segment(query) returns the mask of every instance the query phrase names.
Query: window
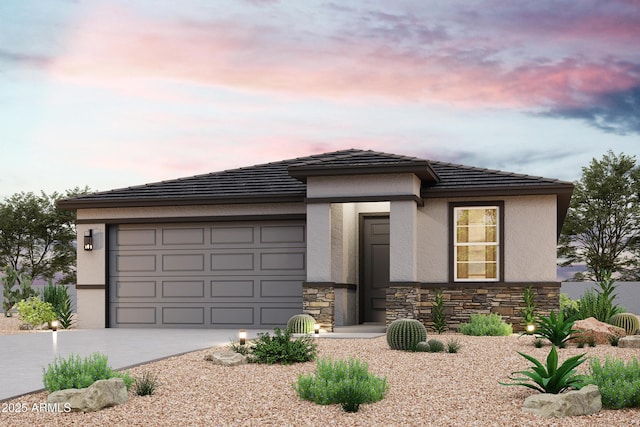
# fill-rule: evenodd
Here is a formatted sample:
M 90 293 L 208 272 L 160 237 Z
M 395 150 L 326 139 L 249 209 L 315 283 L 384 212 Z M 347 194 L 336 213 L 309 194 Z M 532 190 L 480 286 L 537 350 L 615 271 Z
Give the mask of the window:
M 454 281 L 499 281 L 500 243 L 500 231 L 499 227 L 500 215 L 500 206 L 460 206 L 453 209 L 453 227 L 453 273 Z

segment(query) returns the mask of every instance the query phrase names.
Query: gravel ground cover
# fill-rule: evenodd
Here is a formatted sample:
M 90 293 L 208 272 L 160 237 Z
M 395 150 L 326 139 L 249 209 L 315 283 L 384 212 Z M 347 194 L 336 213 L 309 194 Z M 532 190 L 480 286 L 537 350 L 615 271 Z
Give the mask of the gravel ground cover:
M 36 393 L 1 403 L 0 425 L 7 426 L 306 426 L 623 426 L 640 425 L 640 410 L 603 410 L 594 415 L 551 420 L 524 413 L 520 409 L 525 398 L 535 392 L 519 387 L 506 387 L 498 384 L 498 380 L 505 381 L 510 372 L 527 368 L 531 364 L 514 352 L 520 351 L 543 360 L 551 347 L 534 348 L 531 337 L 472 337 L 455 334 L 429 334 L 429 338 L 437 337 L 443 341 L 458 340 L 462 345 L 459 353 L 413 353 L 390 350 L 384 337 L 373 339 L 318 339 L 320 357 L 339 359 L 356 357 L 368 362 L 370 372 L 387 378 L 389 390 L 384 400 L 371 404 L 362 405 L 358 413 L 344 413 L 339 405 L 322 406 L 299 399 L 292 387 L 299 373 L 312 373 L 316 367 L 314 362 L 286 366 L 249 364 L 235 367 L 216 366 L 204 360 L 204 355 L 214 349 L 194 352 L 139 366 L 129 371 L 138 377 L 145 371 L 157 374 L 160 386 L 154 395 L 141 397 L 132 394 L 126 404 L 93 413 L 55 413 L 36 410 L 46 399 L 47 393 Z M 583 352 L 603 359 L 607 354 L 628 360 L 638 354 L 637 350 L 600 345 L 594 348 L 579 349 L 574 346 L 559 351 L 560 361 Z M 3 318 L 0 328 L 11 328 Z M 589 369 L 586 362 L 581 371 Z M 27 411 L 17 412 L 18 407 Z

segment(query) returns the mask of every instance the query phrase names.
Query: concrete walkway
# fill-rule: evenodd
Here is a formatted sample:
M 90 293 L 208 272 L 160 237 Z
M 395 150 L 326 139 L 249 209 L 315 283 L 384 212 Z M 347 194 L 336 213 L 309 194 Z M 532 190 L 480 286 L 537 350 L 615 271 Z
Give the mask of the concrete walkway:
M 55 333 L 48 331 L 33 333 L 0 336 L 0 401 L 6 400 L 43 389 L 42 375 L 45 368 L 57 357 L 65 358 L 72 354 L 77 354 L 84 357 L 96 352 L 108 355 L 108 365 L 117 370 L 123 369 L 176 355 L 226 344 L 237 339 L 238 330 L 164 329 L 141 329 L 115 328 L 109 329 L 61 330 Z M 335 333 L 320 334 L 320 338 L 372 338 L 383 335 L 379 327 L 361 325 L 352 327 L 336 328 Z M 252 339 L 262 332 L 274 332 L 270 330 L 247 330 L 248 339 Z

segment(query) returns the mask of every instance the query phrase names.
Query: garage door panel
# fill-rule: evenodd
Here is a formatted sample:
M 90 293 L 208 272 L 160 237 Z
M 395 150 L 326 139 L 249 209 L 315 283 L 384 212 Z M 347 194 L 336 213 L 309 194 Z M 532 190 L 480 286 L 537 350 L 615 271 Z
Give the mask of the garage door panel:
M 211 244 L 215 246 L 215 245 L 227 247 L 228 245 L 249 244 L 253 244 L 255 241 L 255 234 L 254 227 L 239 226 L 235 227 L 212 227 L 210 231 L 211 240 Z
M 302 285 L 306 277 L 306 256 L 304 223 L 286 222 L 243 223 L 131 225 L 113 226 L 110 232 L 109 309 L 111 325 L 121 327 L 182 327 L 186 328 L 263 327 L 284 326 L 291 315 L 302 312 Z
M 162 282 L 162 298 L 205 298 L 205 280 L 171 280 Z
M 169 305 L 165 305 L 161 307 L 162 317 L 162 325 L 186 325 L 201 326 L 205 324 L 205 306 L 187 307 L 173 307 Z
M 255 295 L 254 289 L 255 285 L 255 280 L 212 280 L 210 283 L 210 294 L 212 298 L 228 298 L 232 297 L 249 298 Z
M 115 294 L 118 299 L 134 298 L 156 298 L 156 281 L 129 281 L 123 280 L 115 282 L 116 289 Z
M 256 318 L 254 314 L 255 309 L 253 307 L 239 306 L 226 306 L 222 307 L 211 307 L 211 325 L 221 325 L 244 326 L 254 326 Z
M 205 269 L 205 256 L 201 253 L 182 253 L 180 254 L 168 254 L 162 255 L 162 270 L 168 272 L 178 271 L 183 272 L 203 272 Z

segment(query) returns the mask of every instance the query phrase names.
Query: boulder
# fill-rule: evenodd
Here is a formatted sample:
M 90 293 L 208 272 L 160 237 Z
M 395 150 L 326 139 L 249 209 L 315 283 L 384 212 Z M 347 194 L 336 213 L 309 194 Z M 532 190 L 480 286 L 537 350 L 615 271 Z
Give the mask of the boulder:
M 579 390 L 557 394 L 543 393 L 531 396 L 526 399 L 523 406 L 523 411 L 544 417 L 559 417 L 589 415 L 597 412 L 602 408 L 601 395 L 596 385 L 589 385 Z
M 583 320 L 579 320 L 574 323 L 573 329 L 582 332 L 577 332 L 571 335 L 579 337 L 574 340 L 574 342 L 578 342 L 580 341 L 587 342 L 592 336 L 596 344 L 609 345 L 610 343 L 610 338 L 614 336 L 623 337 L 627 334 L 624 329 L 599 321 L 592 317 Z
M 47 399 L 47 403 L 58 403 L 63 405 L 68 403 L 72 411 L 91 412 L 97 411 L 101 409 L 125 403 L 128 398 L 127 390 L 123 380 L 120 378 L 112 378 L 108 380 L 98 380 L 88 387 L 81 389 L 69 389 L 56 391 L 50 394 Z
M 235 366 L 247 363 L 247 357 L 239 353 L 228 351 L 220 351 L 205 355 L 204 359 L 212 362 L 216 365 L 229 366 Z
M 640 348 L 640 335 L 632 335 L 621 338 L 618 342 L 618 347 L 625 348 Z

